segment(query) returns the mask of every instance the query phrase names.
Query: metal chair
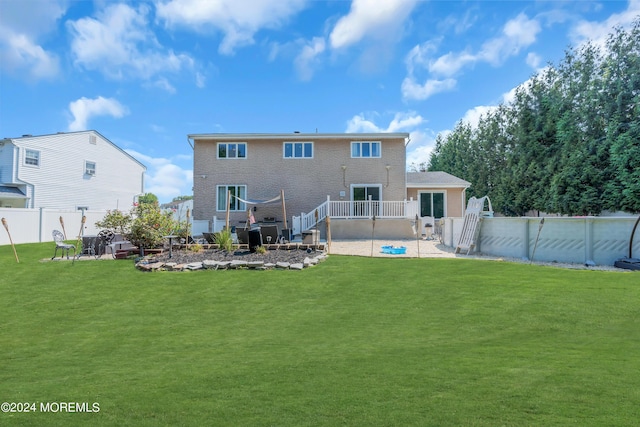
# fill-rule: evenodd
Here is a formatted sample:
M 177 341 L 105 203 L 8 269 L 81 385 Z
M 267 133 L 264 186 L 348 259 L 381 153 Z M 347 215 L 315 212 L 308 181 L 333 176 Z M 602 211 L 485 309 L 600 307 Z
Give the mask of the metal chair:
M 54 241 L 56 244 L 54 255 L 51 259 L 55 259 L 58 249 L 61 249 L 61 259 L 64 254 L 64 251 L 66 251 L 67 259 L 69 259 L 69 249 L 73 249 L 74 258 L 76 254 L 76 249 L 75 245 L 64 243 L 64 236 L 62 232 L 58 230 L 53 230 L 52 234 Z
M 100 231 L 97 236 L 98 242 L 98 252 L 97 256 L 100 256 L 106 253 L 106 248 L 111 245 L 116 236 L 114 232 L 110 230 L 104 230 Z M 116 251 L 112 250 L 112 254 Z

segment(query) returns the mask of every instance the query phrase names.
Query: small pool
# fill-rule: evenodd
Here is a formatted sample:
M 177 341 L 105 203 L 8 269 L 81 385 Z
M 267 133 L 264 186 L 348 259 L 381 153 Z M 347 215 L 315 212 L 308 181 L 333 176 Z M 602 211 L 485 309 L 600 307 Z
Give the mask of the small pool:
M 406 254 L 406 247 L 402 246 L 398 247 L 387 245 L 381 247 L 382 251 L 382 253 L 389 254 Z

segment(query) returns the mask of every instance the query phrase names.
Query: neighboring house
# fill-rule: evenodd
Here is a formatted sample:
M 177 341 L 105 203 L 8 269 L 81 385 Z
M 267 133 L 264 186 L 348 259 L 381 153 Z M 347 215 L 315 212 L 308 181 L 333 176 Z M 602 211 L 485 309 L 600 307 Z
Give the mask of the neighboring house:
M 160 208 L 165 211 L 171 211 L 173 215 L 174 220 L 179 221 L 186 221 L 188 212 L 190 217 L 193 209 L 193 199 L 188 200 L 182 200 L 174 201 L 160 205 Z
M 0 139 L 0 207 L 35 208 L 89 209 L 93 210 L 112 209 L 130 209 L 137 196 L 143 193 L 145 166 L 96 131 L 91 130 L 38 136 L 25 135 L 21 137 Z
M 346 134 L 292 133 L 288 134 L 190 134 L 188 138 L 194 150 L 194 196 L 193 221 L 226 220 L 229 192 L 232 196 L 229 211 L 229 224 L 236 227 L 247 223 L 248 209 L 257 222 L 276 222 L 284 226 L 286 216 L 287 227 L 298 233 L 314 226 L 328 215 L 332 220 L 332 227 L 339 227 L 337 220 L 372 219 L 401 220 L 404 225 L 418 213 L 426 213 L 427 195 L 435 209 L 430 208 L 429 213 L 439 215 L 440 195 L 445 195 L 446 206 L 442 214 L 462 214 L 464 202 L 464 190 L 469 184 L 459 179 L 457 188 L 452 181 L 438 183 L 418 178 L 408 187 L 406 168 L 406 146 L 409 141 L 409 133 L 360 133 Z M 279 200 L 269 204 L 259 203 L 279 196 L 284 191 L 286 214 Z M 424 212 L 419 212 L 419 200 L 423 200 Z M 353 223 L 344 229 L 354 229 Z

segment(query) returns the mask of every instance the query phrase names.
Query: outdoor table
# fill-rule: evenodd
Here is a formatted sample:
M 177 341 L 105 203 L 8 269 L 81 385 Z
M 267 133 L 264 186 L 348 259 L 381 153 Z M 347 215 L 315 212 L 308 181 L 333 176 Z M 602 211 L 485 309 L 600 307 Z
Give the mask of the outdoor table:
M 163 237 L 166 238 L 169 240 L 169 258 L 172 258 L 172 240 L 175 238 L 177 238 L 181 236 L 173 235 L 168 235 Z

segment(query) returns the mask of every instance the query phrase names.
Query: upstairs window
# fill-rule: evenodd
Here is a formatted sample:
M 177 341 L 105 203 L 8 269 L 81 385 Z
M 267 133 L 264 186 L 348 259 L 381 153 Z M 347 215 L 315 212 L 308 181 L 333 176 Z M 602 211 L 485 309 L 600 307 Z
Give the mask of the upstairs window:
M 87 175 L 94 176 L 96 173 L 96 163 L 94 162 L 86 161 L 85 164 L 85 174 Z
M 34 150 L 26 149 L 25 154 L 25 165 L 35 166 L 39 166 L 40 162 L 40 152 L 36 150 Z
M 283 154 L 284 158 L 313 158 L 313 142 L 285 142 L 283 145 Z
M 359 141 L 357 142 L 351 142 L 351 158 L 381 158 L 381 143 L 377 141 Z
M 217 146 L 218 150 L 217 155 L 218 159 L 242 159 L 246 158 L 246 143 L 218 143 Z

